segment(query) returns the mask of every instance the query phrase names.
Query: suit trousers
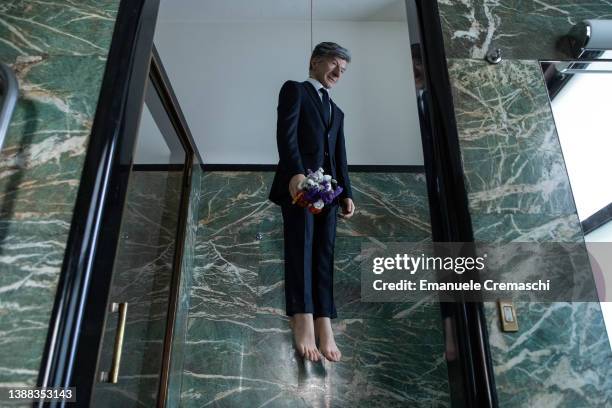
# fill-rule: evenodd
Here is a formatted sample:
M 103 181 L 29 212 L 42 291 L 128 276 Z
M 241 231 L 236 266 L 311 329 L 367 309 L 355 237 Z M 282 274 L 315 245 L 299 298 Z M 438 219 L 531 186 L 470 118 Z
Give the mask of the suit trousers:
M 297 313 L 312 313 L 314 318 L 321 317 L 337 318 L 333 295 L 333 285 L 334 251 L 336 232 L 338 205 L 333 204 L 325 207 L 321 213 L 314 215 L 307 210 L 296 205 L 282 205 L 284 237 L 286 315 L 291 316 Z

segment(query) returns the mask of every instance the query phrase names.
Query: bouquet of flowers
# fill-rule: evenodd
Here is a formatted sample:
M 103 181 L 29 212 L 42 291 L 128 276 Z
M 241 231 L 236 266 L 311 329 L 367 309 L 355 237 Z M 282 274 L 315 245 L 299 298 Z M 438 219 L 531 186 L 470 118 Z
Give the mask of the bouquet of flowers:
M 343 190 L 341 186 L 338 186 L 337 181 L 329 175 L 325 175 L 323 169 L 319 168 L 315 173 L 308 169 L 306 178 L 298 186 L 301 191 L 297 195 L 293 201 L 293 203 L 308 209 L 311 213 L 316 214 L 320 213 L 323 209 L 325 205 L 331 204 L 336 197 L 340 195 Z

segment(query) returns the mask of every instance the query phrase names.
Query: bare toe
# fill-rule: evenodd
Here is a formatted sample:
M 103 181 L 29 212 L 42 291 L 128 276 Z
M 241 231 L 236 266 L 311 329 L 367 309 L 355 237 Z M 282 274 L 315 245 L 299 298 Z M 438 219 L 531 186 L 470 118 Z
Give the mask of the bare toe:
M 290 324 L 293 334 L 293 338 L 296 350 L 298 350 L 300 356 L 311 361 L 315 361 L 315 355 L 312 351 L 316 349 L 316 347 L 312 315 L 310 314 L 297 314 L 290 319 Z
M 316 334 L 319 339 L 320 343 L 320 350 L 323 355 L 327 360 L 335 362 L 340 361 L 341 355 L 339 350 L 335 342 L 330 318 L 323 317 L 316 320 Z

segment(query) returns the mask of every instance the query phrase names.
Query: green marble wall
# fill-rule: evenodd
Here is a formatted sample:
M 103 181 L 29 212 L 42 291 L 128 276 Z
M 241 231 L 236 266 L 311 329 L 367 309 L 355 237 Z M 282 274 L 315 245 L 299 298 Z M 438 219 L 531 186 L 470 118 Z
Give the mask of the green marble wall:
M 0 2 L 0 60 L 10 65 L 16 72 L 20 86 L 19 99 L 0 158 L 0 387 L 35 385 L 60 270 L 87 143 L 94 115 L 119 1 L 115 0 L 78 1 L 59 0 L 52 2 L 7 0 Z
M 569 31 L 571 25 L 585 18 L 610 18 L 612 5 L 605 1 L 576 2 L 502 1 L 470 1 L 438 0 L 440 10 L 463 164 L 475 239 L 490 242 L 584 242 L 569 183 L 544 81 L 537 60 L 561 56 L 555 47 L 558 38 Z M 612 399 L 612 357 L 599 303 L 559 303 L 516 303 L 520 331 L 516 333 L 501 333 L 496 304 L 485 303 L 497 389 L 501 407 L 545 406 L 564 407 L 605 407 Z M 499 65 L 490 65 L 481 59 L 491 44 L 501 48 L 506 60 Z
M 554 0 L 550 1 L 528 0 L 438 0 L 447 56 L 451 58 L 471 58 L 482 59 L 490 48 L 501 48 L 505 59 L 549 59 L 570 57 L 558 49 L 557 44 L 560 38 L 568 33 L 573 25 L 585 19 L 612 19 L 612 7 L 608 0 L 572 0 L 564 1 Z
M 183 375 L 183 367 L 186 356 L 187 327 L 190 303 L 191 288 L 193 283 L 193 276 L 196 265 L 196 250 L 200 207 L 202 171 L 199 163 L 195 163 L 192 170 L 192 176 L 189 209 L 181 272 L 181 281 L 179 291 L 179 301 L 174 332 L 169 388 L 167 402 L 167 407 L 178 407 L 180 403 L 180 398 Z
M 358 212 L 349 222 L 339 222 L 335 262 L 335 294 L 339 318 L 332 322 L 343 357 L 340 363 L 304 363 L 294 354 L 288 321 L 284 309 L 282 227 L 280 208 L 271 203 L 267 197 L 273 174 L 269 172 L 211 172 L 203 176 L 196 264 L 189 316 L 187 346 L 182 391 L 182 407 L 239 407 L 243 406 L 296 407 L 328 406 L 339 407 L 449 407 L 450 403 L 440 312 L 438 304 L 372 304 L 360 302 L 360 283 L 359 255 L 361 243 L 371 240 L 420 242 L 430 240 L 429 216 L 424 174 L 403 173 L 354 173 L 351 177 Z

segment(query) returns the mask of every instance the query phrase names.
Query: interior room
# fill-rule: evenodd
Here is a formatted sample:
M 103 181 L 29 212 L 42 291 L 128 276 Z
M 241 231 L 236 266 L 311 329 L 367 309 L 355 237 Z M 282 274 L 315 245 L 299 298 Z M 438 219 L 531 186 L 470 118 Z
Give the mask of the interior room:
M 186 405 L 224 404 L 231 406 L 268 404 L 299 406 L 366 404 L 370 405 L 411 404 L 426 400 L 442 407 L 450 402 L 439 307 L 435 304 L 369 304 L 360 302 L 359 252 L 364 241 L 419 241 L 431 239 L 416 90 L 410 50 L 410 40 L 406 6 L 403 1 L 363 1 L 357 4 L 267 1 L 257 2 L 209 2 L 180 5 L 162 2 L 154 41 L 180 102 L 205 164 L 201 187 L 199 224 L 182 376 L 181 399 Z M 335 337 L 347 365 L 340 367 L 299 362 L 293 350 L 291 332 L 284 310 L 283 279 L 283 230 L 280 208 L 266 199 L 279 155 L 276 145 L 276 111 L 280 86 L 287 80 L 305 81 L 311 49 L 321 41 L 336 41 L 351 50 L 351 61 L 340 85 L 331 91 L 331 98 L 345 113 L 346 147 L 351 166 L 354 197 L 362 215 L 338 225 L 335 259 L 335 295 L 339 318 L 334 321 Z M 202 42 L 198 38 L 216 38 L 220 41 Z M 403 338 L 401 349 L 393 339 Z M 224 356 L 212 361 L 210 355 Z
M 607 114 L 612 105 L 612 7 L 606 0 L 550 6 L 537 1 L 471 2 L 456 0 L 124 0 L 43 2 L 24 0 L 0 4 L 0 406 L 198 407 L 606 407 L 612 399 L 612 215 Z M 418 297 L 365 297 L 371 273 L 371 248 L 388 252 L 399 247 L 420 257 L 440 255 L 440 244 L 456 245 L 463 260 L 482 254 L 482 245 L 500 250 L 507 279 L 552 279 L 552 293 L 526 299 L 521 292 L 436 294 Z M 541 254 L 548 244 L 562 245 L 572 267 L 554 269 Z M 569 278 L 571 287 L 554 288 L 558 274 Z M 493 266 L 468 277 L 489 279 Z M 520 243 L 528 248 L 524 253 L 512 252 Z M 469 279 L 455 270 L 457 282 Z M 575 294 L 586 289 L 590 297 Z

